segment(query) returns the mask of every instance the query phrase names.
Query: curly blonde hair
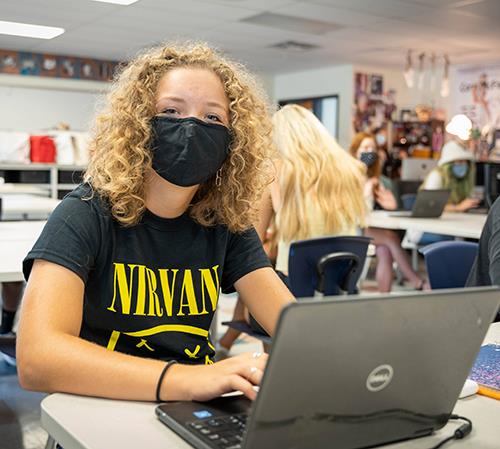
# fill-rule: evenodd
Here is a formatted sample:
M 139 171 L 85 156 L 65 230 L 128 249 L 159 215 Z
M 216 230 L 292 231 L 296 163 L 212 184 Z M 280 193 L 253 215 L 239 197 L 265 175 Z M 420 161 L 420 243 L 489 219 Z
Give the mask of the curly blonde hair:
M 169 70 L 181 67 L 203 68 L 213 71 L 220 79 L 229 101 L 229 126 L 231 134 L 230 154 L 221 168 L 222 186 L 216 187 L 214 178 L 200 186 L 189 210 L 191 217 L 199 223 L 206 226 L 224 224 L 233 232 L 246 230 L 257 218 L 257 206 L 262 193 L 271 180 L 271 164 L 272 150 L 270 110 L 266 95 L 254 78 L 242 65 L 229 60 L 205 43 L 163 44 L 147 50 L 124 67 L 116 77 L 105 103 L 104 110 L 96 117 L 90 142 L 90 162 L 84 178 L 108 203 L 113 217 L 124 226 L 132 226 L 139 222 L 145 210 L 145 195 L 148 172 L 151 168 L 152 155 L 148 145 L 151 138 L 151 119 L 155 114 L 155 95 L 159 81 Z

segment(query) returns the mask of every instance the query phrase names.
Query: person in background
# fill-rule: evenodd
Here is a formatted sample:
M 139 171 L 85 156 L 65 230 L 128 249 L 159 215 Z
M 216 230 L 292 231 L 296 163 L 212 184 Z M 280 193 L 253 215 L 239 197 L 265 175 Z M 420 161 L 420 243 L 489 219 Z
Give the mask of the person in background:
M 500 285 L 500 198 L 498 198 L 490 209 L 487 219 L 480 238 L 478 253 L 468 278 L 466 285 L 468 287 L 481 286 Z M 500 308 L 497 313 L 495 321 L 500 321 Z
M 23 282 L 2 282 L 2 313 L 0 327 L 0 335 L 10 335 L 12 334 L 15 315 L 21 299 L 23 287 Z
M 274 142 L 281 158 L 278 163 L 278 173 L 277 178 L 270 188 L 270 195 L 264 197 L 272 207 L 262 209 L 259 228 L 262 233 L 273 219 L 276 224 L 275 233 L 278 246 L 276 270 L 284 275 L 288 275 L 288 258 L 291 242 L 320 236 L 355 235 L 364 224 L 366 212 L 363 193 L 363 176 L 364 166 L 340 146 L 312 112 L 298 105 L 288 105 L 276 112 L 272 118 Z
M 17 362 L 20 385 L 31 390 L 133 400 L 208 400 L 237 389 L 253 400 L 268 358 L 264 353 L 246 353 L 214 364 L 214 349 L 208 332 L 218 304 L 219 291 L 236 290 L 269 334 L 273 334 L 281 309 L 295 299 L 271 267 L 255 229 L 256 206 L 270 180 L 271 153 L 269 105 L 261 88 L 241 65 L 232 62 L 205 44 L 161 45 L 144 51 L 124 67 L 110 89 L 103 111 L 97 116 L 90 147 L 90 162 L 82 184 L 65 197 L 49 218 L 37 242 L 24 260 L 23 270 L 28 282 L 23 300 L 17 347 Z
M 381 127 L 374 130 L 373 135 L 374 135 L 380 161 L 380 171 L 383 176 L 390 178 L 392 165 L 392 159 L 389 154 L 388 148 L 387 133 L 387 127 Z
M 465 212 L 479 205 L 480 199 L 471 197 L 475 183 L 475 167 L 474 154 L 466 147 L 472 127 L 472 122 L 463 113 L 453 117 L 447 125 L 446 130 L 449 140 L 442 148 L 438 166 L 429 173 L 420 187 L 420 190 L 429 190 L 450 189 L 450 196 L 444 212 Z M 453 240 L 452 236 L 423 232 L 416 230 L 408 230 L 406 236 L 408 241 L 422 246 L 445 240 Z
M 446 189 L 450 189 L 450 198 L 444 210 L 448 212 L 465 212 L 470 209 L 476 207 L 479 203 L 479 199 L 470 197 L 474 189 L 475 179 L 475 164 L 473 154 L 457 139 L 453 139 L 445 144 L 442 150 L 441 157 L 438 162 L 438 166 L 430 172 L 422 184 L 421 189 L 429 190 Z
M 364 191 L 365 199 L 369 209 L 396 210 L 401 206 L 391 180 L 381 174 L 380 161 L 374 136 L 368 133 L 363 132 L 355 134 L 351 144 L 350 154 L 364 162 L 367 168 L 367 173 Z M 388 292 L 392 290 L 393 272 L 393 262 L 396 261 L 403 275 L 411 284 L 414 288 L 419 290 L 428 288 L 427 282 L 418 275 L 412 268 L 408 255 L 401 246 L 400 239 L 397 233 L 392 230 L 368 227 L 365 231 L 365 235 L 373 238 L 376 246 L 377 263 L 376 278 L 380 292 Z
M 288 282 L 288 260 L 291 241 L 324 236 L 347 235 L 355 235 L 364 224 L 366 211 L 363 193 L 365 167 L 340 146 L 314 114 L 301 106 L 292 104 L 284 106 L 273 115 L 273 140 L 280 156 L 276 163 L 276 178 L 265 195 L 261 204 L 259 222 L 256 228 L 262 240 L 271 222 L 275 223 L 273 239 L 277 242 L 277 256 L 275 269 L 284 282 Z M 239 334 L 230 328 L 219 342 L 221 355 L 225 355 L 224 348 L 227 352 Z M 246 317 L 239 301 L 232 320 L 240 320 Z

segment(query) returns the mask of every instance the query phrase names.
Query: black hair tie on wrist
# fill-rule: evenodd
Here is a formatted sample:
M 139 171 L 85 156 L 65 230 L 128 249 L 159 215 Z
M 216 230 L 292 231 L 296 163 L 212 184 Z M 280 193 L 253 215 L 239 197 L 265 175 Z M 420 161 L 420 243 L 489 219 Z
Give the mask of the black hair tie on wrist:
M 164 378 L 169 368 L 173 365 L 179 362 L 175 361 L 177 360 L 173 360 L 166 363 L 162 371 L 158 380 L 156 391 L 156 402 L 162 402 L 161 398 L 160 397 L 161 386 Z

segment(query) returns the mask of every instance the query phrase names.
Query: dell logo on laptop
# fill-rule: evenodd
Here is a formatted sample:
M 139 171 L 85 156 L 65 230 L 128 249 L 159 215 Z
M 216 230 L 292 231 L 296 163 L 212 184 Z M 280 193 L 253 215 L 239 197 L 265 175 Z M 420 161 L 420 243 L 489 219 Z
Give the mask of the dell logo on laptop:
M 387 387 L 391 381 L 393 376 L 393 368 L 389 365 L 385 364 L 377 367 L 368 375 L 366 382 L 366 386 L 369 391 L 376 392 L 380 391 Z

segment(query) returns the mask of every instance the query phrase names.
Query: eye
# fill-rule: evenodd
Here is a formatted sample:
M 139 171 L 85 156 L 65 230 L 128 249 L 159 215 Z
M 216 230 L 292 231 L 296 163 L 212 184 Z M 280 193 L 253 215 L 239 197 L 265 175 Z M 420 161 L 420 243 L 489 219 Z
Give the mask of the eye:
M 218 115 L 213 114 L 209 114 L 205 117 L 210 121 L 220 123 L 222 123 L 222 121 Z
M 174 115 L 180 113 L 174 108 L 166 108 L 161 111 L 161 114 L 170 115 Z

